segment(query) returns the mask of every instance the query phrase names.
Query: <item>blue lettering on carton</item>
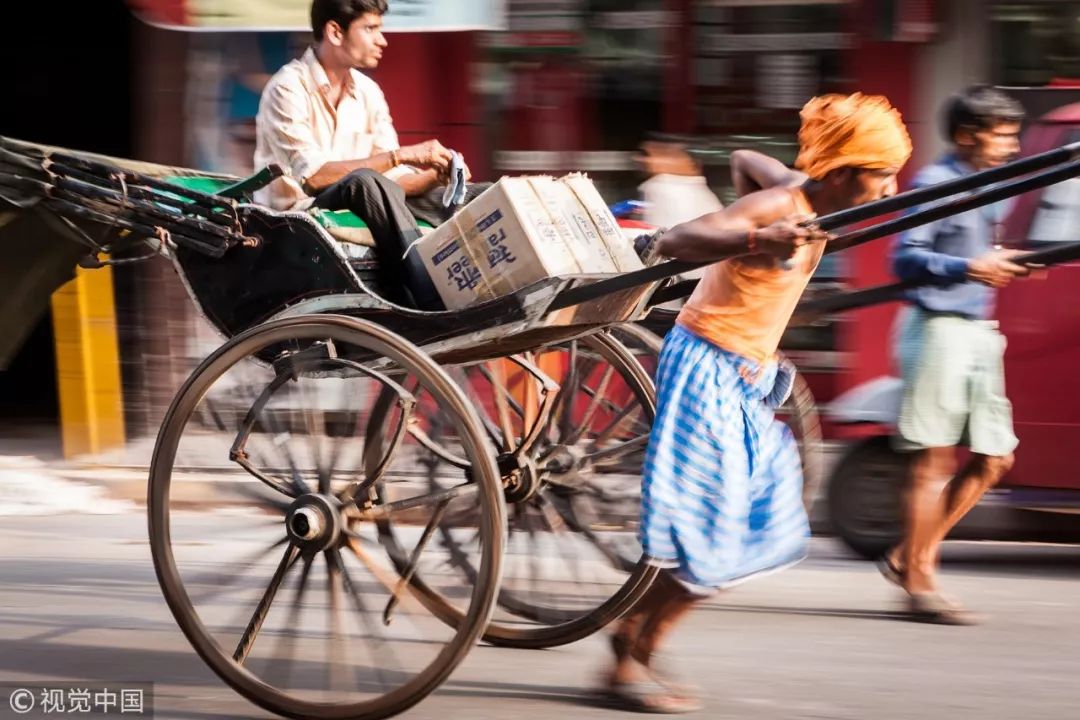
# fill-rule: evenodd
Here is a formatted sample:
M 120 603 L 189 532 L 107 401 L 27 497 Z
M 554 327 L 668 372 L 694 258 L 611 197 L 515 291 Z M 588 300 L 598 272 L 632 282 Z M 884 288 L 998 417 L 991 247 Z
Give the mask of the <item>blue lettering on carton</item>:
M 502 210 L 496 209 L 489 215 L 478 222 L 476 226 L 478 230 L 482 232 L 490 227 L 503 218 L 501 211 Z
M 433 255 L 432 260 L 433 264 L 437 266 L 460 250 L 459 242 L 455 240 Z
M 479 270 L 471 264 L 468 258 L 463 257 L 450 265 L 447 269 L 447 279 L 457 285 L 458 292 L 467 289 L 474 289 L 479 284 L 481 277 Z
M 503 263 L 511 264 L 516 262 L 516 258 L 506 245 L 507 238 L 505 229 L 500 228 L 498 232 L 490 234 L 487 238 L 489 248 L 487 253 L 489 268 L 494 268 Z

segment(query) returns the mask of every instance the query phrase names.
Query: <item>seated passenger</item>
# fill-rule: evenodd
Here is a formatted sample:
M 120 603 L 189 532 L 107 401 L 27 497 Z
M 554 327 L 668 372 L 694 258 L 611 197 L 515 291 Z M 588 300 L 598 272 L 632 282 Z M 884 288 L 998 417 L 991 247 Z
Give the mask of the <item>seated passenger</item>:
M 360 71 L 376 68 L 388 43 L 381 29 L 388 0 L 312 0 L 311 18 L 315 44 L 300 57 L 279 70 L 264 88 L 256 121 L 256 169 L 276 162 L 290 172 L 256 194 L 255 201 L 278 210 L 304 210 L 312 206 L 332 210 L 348 209 L 366 221 L 375 243 L 379 267 L 380 292 L 393 303 L 425 309 L 443 309 L 443 304 L 416 254 L 405 252 L 420 235 L 417 217 L 439 226 L 453 213 L 441 203 L 452 167 L 454 154 L 435 139 L 401 148 L 385 97 L 378 85 Z M 486 184 L 467 185 L 457 200 L 467 203 L 486 188 Z M 460 162 L 465 181 L 470 178 L 467 166 Z

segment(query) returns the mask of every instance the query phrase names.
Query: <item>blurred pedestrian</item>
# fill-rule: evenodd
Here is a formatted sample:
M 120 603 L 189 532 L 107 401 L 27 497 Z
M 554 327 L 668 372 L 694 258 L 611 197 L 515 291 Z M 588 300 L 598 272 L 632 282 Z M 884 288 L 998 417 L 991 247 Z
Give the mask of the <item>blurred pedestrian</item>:
M 908 591 L 911 614 L 917 619 L 946 624 L 972 624 L 975 616 L 939 591 L 936 578 L 941 545 L 950 531 L 1011 468 L 1018 441 L 1013 431 L 1011 406 L 1005 394 L 1003 360 L 1006 341 L 992 319 L 996 291 L 1029 271 L 1014 261 L 1017 251 L 1001 249 L 1001 229 L 1011 203 L 1004 201 L 912 229 L 900 237 L 893 254 L 893 269 L 898 278 L 929 283 L 907 293 L 908 306 L 898 320 L 896 353 L 904 385 L 898 444 L 900 449 L 914 451 L 906 504 L 906 528 L 903 542 L 887 554 L 879 564 L 885 577 Z M 944 108 L 944 132 L 952 148 L 917 174 L 912 187 L 925 187 L 1005 164 L 1017 155 L 1023 112 L 1021 105 L 997 89 L 974 85 L 951 97 Z M 972 458 L 957 475 L 956 446 L 969 446 Z

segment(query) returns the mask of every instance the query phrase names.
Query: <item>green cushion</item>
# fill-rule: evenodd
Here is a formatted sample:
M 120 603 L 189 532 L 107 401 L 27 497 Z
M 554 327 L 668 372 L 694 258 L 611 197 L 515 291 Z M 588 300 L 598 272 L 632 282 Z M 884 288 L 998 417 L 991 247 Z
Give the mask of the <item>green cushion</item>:
M 326 228 L 368 228 L 367 224 L 358 216 L 348 210 L 326 210 L 313 208 L 309 212 L 315 217 L 318 222 Z M 429 223 L 421 219 L 417 219 L 418 225 L 425 228 L 430 228 L 434 227 Z
M 208 194 L 215 194 L 233 185 L 236 181 L 200 176 L 185 176 L 181 177 L 170 177 L 165 179 L 170 183 L 187 189 Z
M 347 210 L 327 210 L 315 208 L 311 208 L 309 211 L 322 226 L 327 229 L 336 228 L 368 228 L 367 224 L 358 216 Z
M 327 230 L 338 228 L 347 229 L 364 229 L 368 227 L 362 219 L 350 211 L 346 210 L 326 210 L 313 208 L 308 212 Z M 233 185 L 235 181 L 203 176 L 166 177 L 168 182 L 190 190 L 211 194 L 215 194 Z M 417 219 L 420 227 L 429 228 L 433 227 L 429 222 Z

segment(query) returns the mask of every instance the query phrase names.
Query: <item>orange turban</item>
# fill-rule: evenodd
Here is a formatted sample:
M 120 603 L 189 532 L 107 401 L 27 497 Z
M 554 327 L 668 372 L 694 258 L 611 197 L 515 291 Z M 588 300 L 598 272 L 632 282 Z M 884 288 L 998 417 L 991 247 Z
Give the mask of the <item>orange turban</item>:
M 800 152 L 795 166 L 816 181 L 832 170 L 844 167 L 875 169 L 900 168 L 907 162 L 912 152 L 912 144 L 900 114 L 884 96 L 872 96 L 855 93 L 850 95 L 831 94 L 813 98 L 800 111 L 802 123 L 799 133 Z

